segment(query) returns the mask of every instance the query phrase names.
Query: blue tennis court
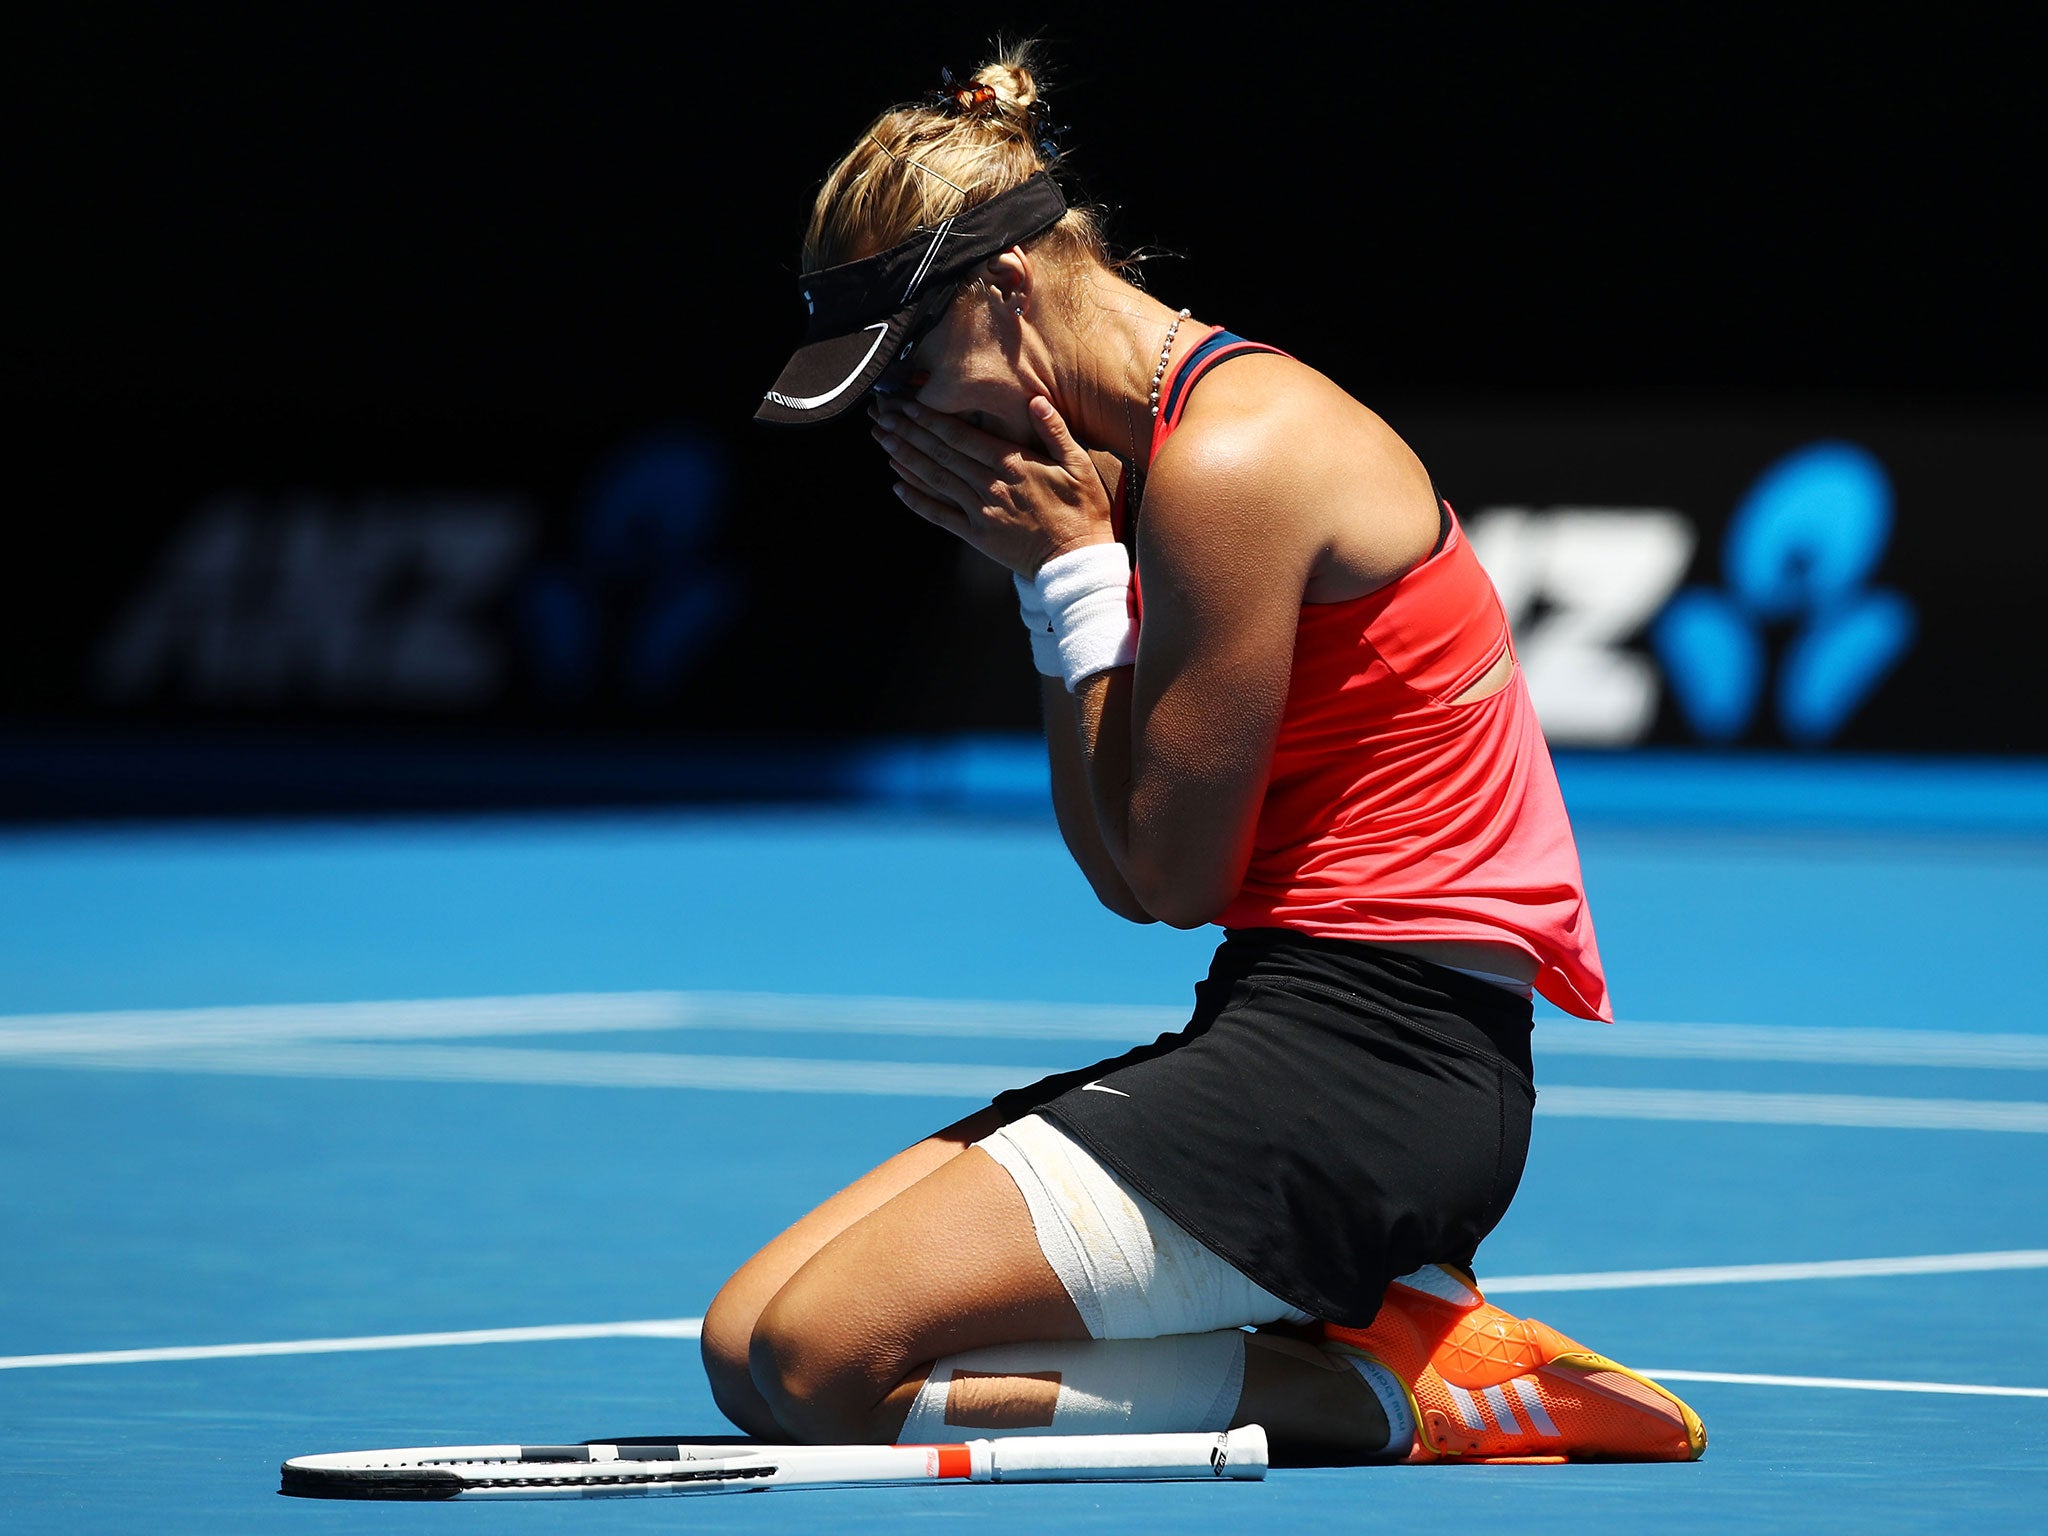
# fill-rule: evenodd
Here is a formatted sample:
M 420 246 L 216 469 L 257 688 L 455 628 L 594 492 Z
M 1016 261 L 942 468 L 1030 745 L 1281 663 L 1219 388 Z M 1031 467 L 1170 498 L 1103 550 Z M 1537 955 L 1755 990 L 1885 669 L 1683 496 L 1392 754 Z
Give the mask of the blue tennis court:
M 697 1367 L 693 1323 L 733 1265 L 832 1188 L 1006 1084 L 1178 1024 L 1214 936 L 1129 927 L 1095 908 L 1046 817 L 870 808 L 16 831 L 0 839 L 0 1407 L 12 1463 L 0 1501 L 8 1531 L 778 1530 L 974 1520 L 982 1530 L 1400 1528 L 1417 1519 L 1513 1518 L 1524 1532 L 1642 1519 L 1657 1527 L 1920 1529 L 1952 1518 L 2034 1525 L 2048 1467 L 2048 1040 L 2035 975 L 2048 903 L 2048 827 L 2041 775 L 1806 768 L 1718 800 L 1715 772 L 1589 766 L 1566 775 L 1621 1026 L 1541 1023 L 1537 1144 L 1519 1200 L 1480 1258 L 1499 1298 L 1675 1385 L 1706 1418 L 1713 1443 L 1699 1465 L 1283 1471 L 1246 1486 L 952 1488 L 463 1508 L 301 1503 L 274 1493 L 283 1456 L 372 1446 L 725 1433 Z

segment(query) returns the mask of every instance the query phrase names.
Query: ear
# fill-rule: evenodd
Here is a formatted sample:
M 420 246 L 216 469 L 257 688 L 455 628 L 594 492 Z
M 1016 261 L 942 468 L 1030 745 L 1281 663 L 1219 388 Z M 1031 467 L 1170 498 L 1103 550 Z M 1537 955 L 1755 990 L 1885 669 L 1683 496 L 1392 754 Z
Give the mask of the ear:
M 1006 307 L 1028 312 L 1032 302 L 1035 274 L 1033 261 L 1021 248 L 1013 246 L 991 258 L 985 265 L 984 274 L 988 282 L 997 292 Z

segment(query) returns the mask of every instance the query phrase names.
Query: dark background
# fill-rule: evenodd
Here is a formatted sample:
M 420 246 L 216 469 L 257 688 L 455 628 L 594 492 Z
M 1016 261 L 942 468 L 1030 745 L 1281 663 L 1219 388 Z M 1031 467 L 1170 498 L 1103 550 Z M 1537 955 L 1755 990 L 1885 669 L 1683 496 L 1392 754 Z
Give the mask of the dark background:
M 1989 8 L 1804 6 L 1766 14 L 1687 6 L 1472 8 L 1374 4 L 1333 7 L 560 7 L 52 7 L 16 20 L 4 63 L 14 170 L 9 410 L 16 541 L 0 623 L 0 809 L 19 815 L 274 804 L 635 798 L 704 789 L 706 761 L 789 750 L 909 733 L 1030 729 L 1036 710 L 1012 616 L 937 534 L 902 515 L 858 426 L 780 434 L 747 419 L 796 334 L 796 242 L 817 180 L 878 110 L 980 61 L 995 30 L 1046 40 L 1073 186 L 1112 207 L 1112 237 L 1145 250 L 1154 291 L 1318 365 L 1412 437 L 1453 501 L 1642 498 L 1612 470 L 1636 463 L 1703 527 L 1696 580 L 1715 579 L 1715 532 L 1762 456 L 1819 435 L 1909 444 L 1886 580 L 1921 580 L 1922 648 L 1834 745 L 1873 751 L 2044 751 L 2048 733 L 1988 706 L 2020 679 L 2029 600 L 2048 561 L 2032 464 L 2041 435 L 2038 55 Z M 340 520 L 437 497 L 491 500 L 531 535 L 518 574 L 473 614 L 506 657 L 501 682 L 459 706 L 303 685 L 224 695 L 165 674 L 153 687 L 110 692 L 98 657 L 202 505 L 243 496 L 259 521 L 312 498 Z M 687 443 L 719 485 L 671 546 L 591 557 L 588 528 L 606 464 L 651 442 Z M 681 570 L 715 572 L 722 614 L 649 682 L 624 661 Z M 535 639 L 535 581 L 576 571 L 588 663 L 570 679 Z M 886 584 L 896 616 L 881 637 L 871 611 Z M 1741 746 L 1779 747 L 1765 722 Z M 1657 740 L 1685 740 L 1668 707 Z

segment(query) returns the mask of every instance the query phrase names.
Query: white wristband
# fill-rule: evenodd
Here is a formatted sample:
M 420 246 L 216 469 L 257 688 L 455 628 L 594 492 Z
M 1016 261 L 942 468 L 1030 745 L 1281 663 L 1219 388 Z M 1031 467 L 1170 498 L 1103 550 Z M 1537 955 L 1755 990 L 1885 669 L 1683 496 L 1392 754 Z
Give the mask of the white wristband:
M 1119 543 L 1112 542 L 1075 549 L 1042 564 L 1033 583 L 1058 643 L 1062 673 L 1070 693 L 1085 679 L 1103 670 L 1130 665 L 1136 660 L 1138 629 L 1131 602 L 1132 571 L 1128 551 Z
M 1033 582 L 1013 571 L 1013 580 L 1019 600 L 1021 618 L 1029 634 L 1034 664 L 1040 675 L 1051 678 L 1065 678 L 1057 638 Z

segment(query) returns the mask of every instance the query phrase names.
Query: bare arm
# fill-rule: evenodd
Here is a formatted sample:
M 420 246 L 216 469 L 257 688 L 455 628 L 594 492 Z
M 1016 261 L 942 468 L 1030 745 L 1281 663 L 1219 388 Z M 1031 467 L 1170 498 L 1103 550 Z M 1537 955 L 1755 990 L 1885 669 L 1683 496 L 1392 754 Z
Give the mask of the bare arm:
M 1041 678 L 1042 694 L 1055 813 L 1066 845 L 1104 907 L 1133 922 L 1149 924 L 1158 920 L 1133 895 L 1106 843 L 1100 825 L 1089 767 L 1084 755 L 1080 702 L 1058 678 Z
M 1189 928 L 1215 919 L 1237 895 L 1249 864 L 1293 670 L 1295 640 L 1304 601 L 1341 601 L 1375 589 L 1427 557 L 1438 518 L 1421 466 L 1385 425 L 1319 376 L 1287 360 L 1246 360 L 1210 387 L 1196 430 L 1186 421 L 1155 461 L 1140 523 L 1137 555 L 1145 604 L 1135 666 L 1087 678 L 1077 695 L 1079 742 L 1105 848 L 1141 906 L 1169 924 Z
M 877 409 L 878 433 L 900 478 L 897 493 L 909 508 L 1027 578 L 1046 559 L 1066 549 L 1112 541 L 1109 493 L 1095 462 L 1059 429 L 1071 454 L 1050 460 L 946 414 L 884 401 Z M 1042 700 L 1056 817 L 1068 849 L 1103 905 L 1134 923 L 1157 921 L 1133 894 L 1100 830 L 1080 726 L 1080 703 L 1058 678 L 1042 679 Z
M 1076 695 L 1079 744 L 1103 842 L 1140 905 L 1175 927 L 1191 928 L 1214 920 L 1242 884 L 1285 699 L 1303 588 L 1316 552 L 1280 507 L 1258 489 L 1264 448 L 1254 432 L 1183 457 L 1173 473 L 1156 472 L 1140 535 L 1145 604 L 1137 664 L 1089 677 Z
M 1356 462 L 1315 461 L 1317 416 L 1253 406 L 1218 415 L 1199 435 L 1181 432 L 1155 463 L 1139 533 L 1145 612 L 1136 664 L 1088 676 L 1071 697 L 1046 699 L 1057 811 L 1070 848 L 1105 904 L 1127 916 L 1146 915 L 1186 929 L 1212 921 L 1228 904 L 1244 880 L 1287 692 L 1302 601 L 1330 543 L 1331 499 L 1350 497 L 1357 478 Z M 1032 406 L 1043 449 L 1030 451 L 939 413 L 913 410 L 887 442 L 907 505 L 1015 570 L 1028 574 L 1064 550 L 1111 541 L 1106 495 L 1086 455 L 1042 396 Z M 1091 838 L 1079 789 L 1094 812 Z

